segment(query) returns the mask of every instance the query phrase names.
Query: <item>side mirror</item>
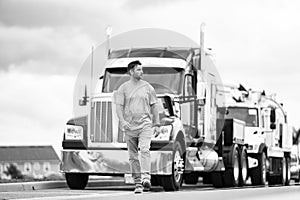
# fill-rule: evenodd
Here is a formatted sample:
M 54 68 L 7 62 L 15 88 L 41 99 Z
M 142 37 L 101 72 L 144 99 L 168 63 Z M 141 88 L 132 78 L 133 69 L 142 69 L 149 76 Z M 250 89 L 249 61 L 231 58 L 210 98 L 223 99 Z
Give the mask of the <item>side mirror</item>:
M 270 129 L 272 129 L 272 130 L 276 129 L 276 124 L 275 123 L 271 123 L 270 125 Z
M 174 114 L 172 99 L 168 96 L 164 96 L 164 101 L 165 101 L 164 105 L 166 109 L 167 107 L 170 116 L 174 116 L 175 112 Z
M 83 96 L 82 99 L 79 100 L 79 105 L 82 106 L 86 106 L 88 101 L 89 96 L 88 98 L 88 96 Z
M 270 121 L 271 123 L 275 123 L 276 121 L 276 115 L 275 108 L 272 108 L 270 114 Z
M 82 106 L 86 106 L 88 101 L 89 96 L 87 96 L 87 86 L 85 85 L 84 97 L 83 95 L 82 99 L 79 100 L 79 105 Z
M 271 124 L 270 125 L 270 129 L 274 130 L 275 128 L 276 130 L 276 123 L 275 125 L 276 119 L 276 112 L 275 108 L 272 108 L 270 114 L 270 120 Z

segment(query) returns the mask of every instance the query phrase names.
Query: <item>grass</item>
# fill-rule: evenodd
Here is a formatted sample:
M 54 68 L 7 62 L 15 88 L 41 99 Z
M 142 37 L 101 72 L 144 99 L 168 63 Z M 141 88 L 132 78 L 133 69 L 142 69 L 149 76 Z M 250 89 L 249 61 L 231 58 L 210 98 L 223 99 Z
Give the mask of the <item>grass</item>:
M 13 183 L 26 182 L 43 181 L 50 181 L 61 180 L 65 180 L 65 178 L 61 175 L 53 174 L 47 177 L 45 177 L 41 179 L 30 177 L 26 177 L 18 179 L 0 179 L 0 184 L 3 183 Z

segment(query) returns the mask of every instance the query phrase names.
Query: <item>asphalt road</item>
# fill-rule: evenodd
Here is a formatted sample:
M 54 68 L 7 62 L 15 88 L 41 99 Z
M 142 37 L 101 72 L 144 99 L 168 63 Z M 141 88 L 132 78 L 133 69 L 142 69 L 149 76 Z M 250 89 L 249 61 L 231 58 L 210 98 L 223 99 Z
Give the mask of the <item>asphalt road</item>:
M 26 191 L 4 192 L 0 193 L 0 200 L 12 199 L 25 200 L 31 199 L 34 200 L 60 200 L 64 199 L 73 200 L 79 200 L 114 199 L 112 200 L 125 199 L 142 199 L 161 200 L 178 199 L 182 200 L 187 199 L 191 200 L 195 199 L 210 200 L 235 200 L 233 199 L 244 200 L 287 200 L 300 199 L 300 185 L 264 187 L 252 187 L 250 186 L 242 188 L 236 188 L 216 189 L 209 185 L 203 185 L 200 184 L 196 185 L 184 185 L 180 191 L 176 192 L 166 192 L 160 187 L 153 187 L 151 191 L 143 194 L 134 194 L 133 191 L 134 187 L 132 185 L 120 186 L 94 187 L 89 187 L 84 190 L 70 190 L 66 188 L 60 189 L 56 189 L 34 190 Z

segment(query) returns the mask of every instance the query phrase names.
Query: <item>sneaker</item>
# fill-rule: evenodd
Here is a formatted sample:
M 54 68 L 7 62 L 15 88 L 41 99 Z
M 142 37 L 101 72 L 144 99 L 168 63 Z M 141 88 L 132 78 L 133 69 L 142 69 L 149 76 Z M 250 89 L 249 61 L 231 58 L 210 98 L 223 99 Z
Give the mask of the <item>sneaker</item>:
M 151 187 L 151 184 L 149 180 L 144 180 L 142 184 L 144 188 L 143 192 L 144 191 L 150 191 Z
M 141 194 L 143 191 L 143 186 L 140 184 L 136 184 L 134 192 L 136 194 Z

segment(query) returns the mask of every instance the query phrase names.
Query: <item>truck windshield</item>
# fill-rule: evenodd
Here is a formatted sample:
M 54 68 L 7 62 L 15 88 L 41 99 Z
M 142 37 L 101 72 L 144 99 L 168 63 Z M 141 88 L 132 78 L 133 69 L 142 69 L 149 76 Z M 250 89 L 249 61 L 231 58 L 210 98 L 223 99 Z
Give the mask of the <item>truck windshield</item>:
M 230 107 L 228 108 L 226 113 L 225 118 L 229 119 L 233 118 L 241 120 L 245 122 L 246 124 L 246 126 L 254 127 L 258 127 L 258 112 L 256 108 L 248 108 L 234 107 Z
M 184 69 L 179 68 L 159 67 L 143 67 L 143 80 L 147 81 L 153 86 L 157 94 L 169 93 L 174 94 L 181 94 L 181 87 L 184 75 Z M 118 68 L 107 68 L 104 77 L 103 87 L 102 91 L 108 93 L 118 89 L 120 85 L 129 80 L 130 76 L 127 73 L 127 68 L 122 67 Z

